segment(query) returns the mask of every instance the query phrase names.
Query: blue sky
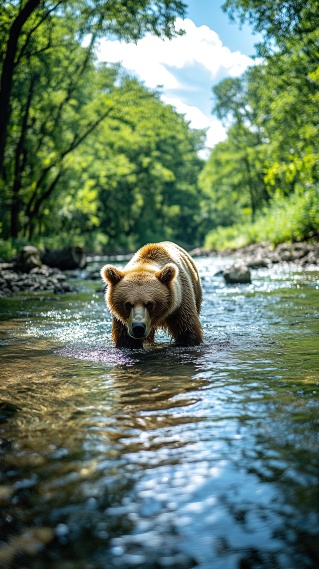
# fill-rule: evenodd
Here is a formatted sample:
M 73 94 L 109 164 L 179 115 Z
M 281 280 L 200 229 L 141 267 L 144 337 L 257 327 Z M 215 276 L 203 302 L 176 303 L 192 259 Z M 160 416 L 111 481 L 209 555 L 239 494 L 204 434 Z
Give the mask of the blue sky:
M 207 128 L 206 144 L 208 149 L 225 138 L 225 130 L 219 120 L 211 114 L 212 104 L 212 86 L 225 77 L 236 77 L 243 73 L 248 66 L 253 64 L 251 57 L 255 53 L 254 44 L 258 40 L 246 25 L 241 30 L 238 24 L 231 24 L 221 8 L 224 0 L 189 0 L 185 20 L 177 19 L 175 27 L 184 29 L 186 33 L 171 40 L 164 40 L 148 35 L 134 44 L 106 38 L 101 41 L 98 56 L 101 61 L 121 62 L 123 66 L 140 79 L 149 88 L 160 88 L 162 101 L 171 105 L 188 120 L 193 128 Z
M 187 12 L 187 17 L 193 20 L 197 26 L 206 25 L 217 32 L 224 45 L 228 47 L 233 51 L 239 51 L 244 54 L 250 56 L 254 55 L 255 51 L 254 45 L 260 36 L 253 35 L 251 30 L 248 25 L 243 25 L 241 30 L 238 24 L 231 23 L 228 17 L 223 11 L 221 7 L 226 0 L 189 0 L 187 3 L 188 7 Z

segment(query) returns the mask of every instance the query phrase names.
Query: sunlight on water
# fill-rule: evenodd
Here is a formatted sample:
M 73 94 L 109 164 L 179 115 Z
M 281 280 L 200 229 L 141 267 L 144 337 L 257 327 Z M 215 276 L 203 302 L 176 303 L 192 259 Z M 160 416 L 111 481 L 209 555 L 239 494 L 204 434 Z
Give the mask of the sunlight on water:
M 3 363 L 0 391 L 0 420 L 2 464 L 0 490 L 1 522 L 0 566 L 33 569 L 110 569 L 114 568 L 169 569 L 313 569 L 319 566 L 318 528 L 319 384 L 319 328 L 318 273 L 284 266 L 254 271 L 252 285 L 226 286 L 218 273 L 225 259 L 197 259 L 204 290 L 202 318 L 206 344 L 193 348 L 175 348 L 165 334 L 160 334 L 158 344 L 145 350 L 116 350 L 111 342 L 111 321 L 98 283 L 79 281 L 77 293 L 60 296 L 17 296 L 1 301 L 0 343 Z

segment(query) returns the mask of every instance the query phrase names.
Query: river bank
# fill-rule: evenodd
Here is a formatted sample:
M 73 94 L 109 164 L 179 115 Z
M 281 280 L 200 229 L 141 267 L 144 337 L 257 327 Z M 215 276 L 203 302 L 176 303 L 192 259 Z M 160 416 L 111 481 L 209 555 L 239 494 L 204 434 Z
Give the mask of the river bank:
M 71 292 L 75 289 L 67 282 L 68 271 L 72 271 L 86 266 L 86 262 L 84 252 L 81 247 L 68 247 L 58 250 L 42 250 L 33 246 L 25 246 L 8 262 L 0 262 L 0 298 L 8 296 L 13 293 L 24 292 L 49 292 L 60 293 Z
M 68 283 L 69 272 L 61 268 L 48 266 L 41 260 L 51 260 L 53 255 L 41 256 L 41 252 L 34 247 L 29 246 L 22 249 L 14 260 L 8 263 L 0 263 L 0 297 L 5 297 L 17 292 L 48 292 L 61 293 L 70 292 L 75 289 Z M 254 244 L 235 250 L 230 249 L 219 251 L 200 248 L 193 249 L 190 253 L 193 257 L 208 257 L 217 256 L 235 261 L 239 261 L 250 269 L 254 269 L 270 267 L 275 264 L 286 263 L 293 263 L 300 267 L 319 266 L 319 244 L 307 243 L 294 243 L 290 244 L 284 243 L 274 247 L 266 243 Z M 101 261 L 101 263 L 108 261 L 127 261 L 132 255 L 87 256 L 84 261 L 84 255 L 77 251 L 78 267 L 76 266 L 73 254 L 72 265 L 66 265 L 64 252 L 64 267 L 73 270 L 84 267 L 88 263 Z M 87 278 L 99 279 L 99 271 L 88 271 Z
M 266 243 L 252 244 L 235 250 L 231 249 L 227 249 L 219 251 L 210 249 L 198 248 L 191 251 L 190 253 L 193 257 L 204 256 L 214 256 L 231 257 L 244 263 L 250 268 L 257 268 L 268 267 L 274 264 L 283 263 L 294 263 L 300 266 L 319 265 L 319 243 L 298 242 L 296 243 L 283 243 L 274 247 Z

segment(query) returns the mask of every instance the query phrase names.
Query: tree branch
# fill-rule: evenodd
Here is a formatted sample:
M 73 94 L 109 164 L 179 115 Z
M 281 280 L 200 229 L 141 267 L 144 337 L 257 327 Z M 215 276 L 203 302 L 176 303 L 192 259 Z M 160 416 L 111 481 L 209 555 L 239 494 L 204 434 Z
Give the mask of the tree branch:
M 43 170 L 36 184 L 35 188 L 31 197 L 26 207 L 25 213 L 27 218 L 31 218 L 34 217 L 34 210 L 40 199 L 42 204 L 41 195 L 37 197 L 39 189 L 41 188 L 46 177 L 52 168 L 56 167 L 60 163 L 62 163 L 64 158 L 71 152 L 76 149 L 87 136 L 109 115 L 112 110 L 113 112 L 113 107 L 110 107 L 106 112 L 90 125 L 89 125 L 85 131 L 82 135 L 78 137 L 74 137 L 73 141 L 66 150 L 61 153 L 58 159 L 57 159 L 45 168 Z
M 59 0 L 51 9 L 47 10 L 34 27 L 29 30 L 28 35 L 27 33 L 26 39 L 21 49 L 17 59 L 16 61 L 16 65 L 18 65 L 23 57 L 25 53 L 31 37 L 34 33 L 43 23 L 48 17 L 63 1 L 64 0 Z

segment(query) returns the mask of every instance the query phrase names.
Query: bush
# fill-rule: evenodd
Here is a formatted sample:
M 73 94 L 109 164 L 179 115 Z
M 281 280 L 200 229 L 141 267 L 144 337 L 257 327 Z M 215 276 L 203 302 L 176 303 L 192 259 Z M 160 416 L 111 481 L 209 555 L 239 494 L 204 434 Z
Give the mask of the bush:
M 227 248 L 236 249 L 242 247 L 246 245 L 250 242 L 247 237 L 248 225 L 245 226 L 241 225 L 234 225 L 229 227 L 218 227 L 214 230 L 208 233 L 206 237 L 204 245 L 205 247 L 220 250 Z
M 205 247 L 221 249 L 230 248 L 235 249 L 253 243 L 257 243 L 263 241 L 276 245 L 283 242 L 291 242 L 303 240 L 319 236 L 319 187 L 315 187 L 300 193 L 297 191 L 289 197 L 284 197 L 278 192 L 274 197 L 268 207 L 263 210 L 252 224 L 236 225 L 229 227 L 219 227 L 209 233 L 206 238 L 205 243 Z
M 23 239 L 19 238 L 21 239 L 14 239 L 6 240 L 0 239 L 0 258 L 1 260 L 6 262 L 11 261 L 12 257 L 23 247 L 29 244 L 27 240 Z

